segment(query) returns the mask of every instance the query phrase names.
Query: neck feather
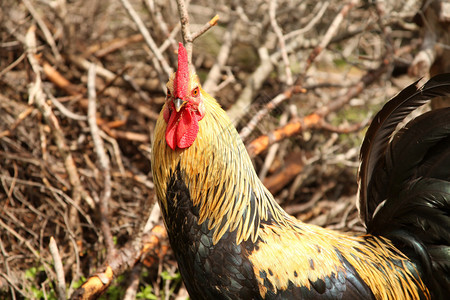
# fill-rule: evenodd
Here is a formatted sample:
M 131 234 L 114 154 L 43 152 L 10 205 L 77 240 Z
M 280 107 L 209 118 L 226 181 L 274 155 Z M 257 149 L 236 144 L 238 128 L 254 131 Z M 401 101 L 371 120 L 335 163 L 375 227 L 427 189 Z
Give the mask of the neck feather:
M 154 178 L 158 197 L 163 207 L 167 210 L 165 183 L 174 170 L 179 166 L 189 189 L 191 201 L 199 208 L 199 223 L 208 222 L 208 228 L 214 231 L 212 242 L 216 243 L 226 231 L 237 231 L 237 244 L 250 238 L 254 241 L 257 239 L 261 221 L 273 222 L 293 225 L 293 220 L 279 206 L 257 176 L 249 156 L 241 139 L 226 113 L 212 97 L 202 90 L 205 107 L 205 116 L 199 123 L 199 131 L 196 139 L 192 145 L 186 149 L 173 151 L 165 144 L 164 133 L 166 125 L 164 119 L 160 116 L 157 124 L 155 141 L 153 149 L 153 163 L 158 160 L 159 168 L 153 164 Z

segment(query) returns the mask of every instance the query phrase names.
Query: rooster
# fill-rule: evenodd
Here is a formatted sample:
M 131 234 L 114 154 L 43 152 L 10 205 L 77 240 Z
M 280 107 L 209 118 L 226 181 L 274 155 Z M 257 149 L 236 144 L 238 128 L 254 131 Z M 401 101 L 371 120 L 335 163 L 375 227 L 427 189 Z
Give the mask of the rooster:
M 187 290 L 191 299 L 443 299 L 450 293 L 450 109 L 427 112 L 409 123 L 394 135 L 395 127 L 411 111 L 432 97 L 450 93 L 450 74 L 436 76 L 419 89 L 413 83 L 384 106 L 368 130 L 361 151 L 361 166 L 359 172 L 359 206 L 361 217 L 367 228 L 367 234 L 360 236 L 353 236 L 304 223 L 287 214 L 279 205 L 258 178 L 242 140 L 227 115 L 214 98 L 202 89 L 198 78 L 189 68 L 186 50 L 180 42 L 178 56 L 178 68 L 167 84 L 167 97 L 156 125 L 151 158 L 153 176 L 156 192 L 171 245 Z

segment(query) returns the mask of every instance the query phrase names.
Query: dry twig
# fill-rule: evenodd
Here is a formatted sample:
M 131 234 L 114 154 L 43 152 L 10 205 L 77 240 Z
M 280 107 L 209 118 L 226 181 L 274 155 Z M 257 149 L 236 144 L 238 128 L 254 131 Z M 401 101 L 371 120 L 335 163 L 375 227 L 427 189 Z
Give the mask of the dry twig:
M 158 74 L 162 82 L 166 82 L 172 72 L 172 68 L 168 64 L 166 60 L 162 54 L 159 50 L 154 40 L 141 19 L 128 0 L 121 0 L 122 5 L 138 27 L 139 30 L 144 38 L 145 41 L 150 48 L 154 55 L 155 55 L 156 59 L 152 59 L 153 63 Z M 164 71 L 165 74 L 161 73 Z
M 261 47 L 258 51 L 261 63 L 252 74 L 248 78 L 244 89 L 240 94 L 237 100 L 230 109 L 227 110 L 228 115 L 235 121 L 235 123 L 239 122 L 246 112 L 252 101 L 254 93 L 261 88 L 263 83 L 272 71 L 274 66 L 273 67 L 272 61 L 267 48 Z
M 251 142 L 247 148 L 251 156 L 256 156 L 266 149 L 269 145 L 308 129 L 322 125 L 322 121 L 330 112 L 335 111 L 342 107 L 382 75 L 390 64 L 391 58 L 390 53 L 387 53 L 388 56 L 384 58 L 378 69 L 372 70 L 363 75 L 358 83 L 349 89 L 345 95 L 336 99 L 327 105 L 320 108 L 299 120 L 293 121 L 282 127 L 266 135 L 261 136 Z
M 331 24 L 325 34 L 321 39 L 320 44 L 314 48 L 314 49 L 310 54 L 307 60 L 304 73 L 306 74 L 313 62 L 317 57 L 327 46 L 335 35 L 340 25 L 344 18 L 347 14 L 356 4 L 359 0 L 349 0 L 351 1 L 344 5 Z
M 50 46 L 57 61 L 60 62 L 62 61 L 62 58 L 57 47 L 54 39 L 47 26 L 41 16 L 36 10 L 32 4 L 29 0 L 22 0 L 22 1 L 27 8 L 30 13 L 36 21 L 38 25 L 42 31 L 45 37 L 47 42 Z
M 103 142 L 100 136 L 100 131 L 97 125 L 96 116 L 96 101 L 95 80 L 96 74 L 95 69 L 95 65 L 92 64 L 88 72 L 88 121 L 91 135 L 94 143 L 94 147 L 99 163 L 99 168 L 101 171 L 103 178 L 103 190 L 99 202 L 100 221 L 103 235 L 105 240 L 108 258 L 114 256 L 116 250 L 114 244 L 113 237 L 108 219 L 109 217 L 109 209 L 108 202 L 110 201 L 111 193 L 111 186 L 110 163 L 106 155 Z
M 58 247 L 55 240 L 52 235 L 50 239 L 49 248 L 51 254 L 54 262 L 54 267 L 57 277 L 56 276 L 57 281 L 57 285 L 58 299 L 61 300 L 67 299 L 66 292 L 65 282 L 65 278 L 63 266 L 59 252 Z
M 168 252 L 168 246 L 161 246 L 161 244 L 165 244 L 167 239 L 167 232 L 162 226 L 158 225 L 152 228 L 152 230 L 141 238 L 129 241 L 125 246 L 118 250 L 113 258 L 105 263 L 97 272 L 97 273 L 90 276 L 83 285 L 72 294 L 71 299 L 95 299 L 105 292 L 112 282 L 115 277 L 124 272 L 124 270 L 132 268 L 138 261 L 148 255 L 155 257 L 163 257 Z M 151 261 L 155 262 L 156 260 Z
M 276 18 L 277 0 L 270 0 L 269 5 L 269 13 L 271 25 L 274 30 L 274 31 L 277 36 L 279 42 L 281 55 L 285 67 L 286 83 L 289 87 L 290 86 L 294 83 L 293 82 L 292 72 L 290 68 L 290 64 L 286 49 L 285 38 L 283 35 L 282 31 L 276 20 Z
M 73 189 L 72 194 L 73 201 L 78 205 L 81 203 L 82 196 L 92 208 L 94 205 L 91 199 L 83 189 L 74 160 L 66 143 L 59 123 L 50 106 L 46 102 L 46 98 L 41 85 L 42 84 L 40 72 L 40 67 L 36 58 L 36 47 L 35 28 L 33 25 L 28 31 L 25 41 L 28 54 L 27 55 L 29 61 L 36 76 L 35 82 L 31 85 L 30 90 L 29 102 L 34 103 L 42 114 L 47 123 L 52 128 L 52 133 L 65 164 L 69 179 Z M 71 224 L 79 229 L 78 216 L 75 207 L 71 207 L 70 212 Z
M 234 17 L 229 23 L 226 31 L 223 37 L 223 42 L 218 55 L 216 62 L 210 70 L 207 79 L 203 84 L 203 88 L 208 91 L 209 94 L 214 97 L 215 94 L 218 89 L 217 83 L 218 83 L 220 79 L 221 71 L 225 65 L 227 60 L 229 57 L 232 45 L 233 45 L 233 32 L 236 24 L 236 20 Z
M 219 19 L 219 15 L 215 15 L 214 17 L 195 33 L 191 33 L 190 28 L 189 17 L 187 8 L 185 0 L 177 0 L 177 5 L 180 17 L 181 26 L 181 30 L 184 43 L 188 56 L 188 60 L 191 65 L 192 61 L 192 55 L 193 43 L 195 39 L 199 37 L 212 27 L 216 25 Z

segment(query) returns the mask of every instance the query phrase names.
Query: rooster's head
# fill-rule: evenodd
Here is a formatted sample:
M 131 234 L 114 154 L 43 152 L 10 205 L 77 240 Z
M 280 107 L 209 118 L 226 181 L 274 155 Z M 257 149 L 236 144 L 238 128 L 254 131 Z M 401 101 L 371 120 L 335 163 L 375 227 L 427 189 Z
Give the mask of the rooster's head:
M 204 106 L 202 96 L 203 90 L 202 90 L 197 76 L 189 71 L 189 66 L 187 52 L 182 43 L 179 43 L 178 58 L 178 68 L 176 72 L 172 74 L 167 85 L 167 89 L 166 104 L 164 112 L 164 118 L 167 124 L 165 137 L 167 143 L 174 151 L 177 147 L 181 149 L 190 147 L 195 140 L 199 130 L 198 122 L 204 117 Z

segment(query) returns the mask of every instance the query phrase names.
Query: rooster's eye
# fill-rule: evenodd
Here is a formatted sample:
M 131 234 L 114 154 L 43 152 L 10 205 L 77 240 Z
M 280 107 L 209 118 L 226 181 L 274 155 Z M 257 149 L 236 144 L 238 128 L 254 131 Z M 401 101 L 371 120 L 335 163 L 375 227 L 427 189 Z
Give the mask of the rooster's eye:
M 192 95 L 193 97 L 197 97 L 199 94 L 199 89 L 197 86 L 196 88 L 192 90 Z
M 169 89 L 168 88 L 166 93 L 168 98 L 169 97 L 171 96 L 171 93 Z

